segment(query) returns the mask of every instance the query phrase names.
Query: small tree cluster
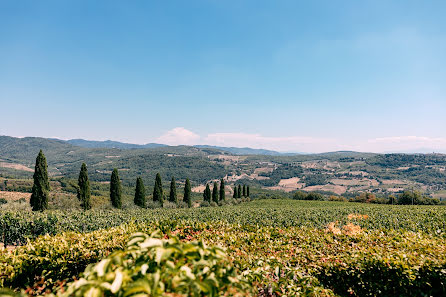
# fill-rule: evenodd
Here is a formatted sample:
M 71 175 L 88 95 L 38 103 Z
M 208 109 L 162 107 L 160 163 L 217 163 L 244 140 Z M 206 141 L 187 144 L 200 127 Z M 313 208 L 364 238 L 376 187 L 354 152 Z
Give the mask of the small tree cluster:
M 225 199 L 225 184 L 224 179 L 220 179 L 220 186 L 218 186 L 217 182 L 214 182 L 213 185 L 212 194 L 210 189 L 209 184 L 206 184 L 206 187 L 203 193 L 203 200 L 207 202 L 212 202 L 210 201 L 217 203 L 220 201 L 224 201 Z
M 246 198 L 250 196 L 250 190 L 249 186 L 243 185 L 244 186 L 239 185 L 235 185 L 234 187 L 233 194 L 233 198 L 240 198 L 244 197 Z

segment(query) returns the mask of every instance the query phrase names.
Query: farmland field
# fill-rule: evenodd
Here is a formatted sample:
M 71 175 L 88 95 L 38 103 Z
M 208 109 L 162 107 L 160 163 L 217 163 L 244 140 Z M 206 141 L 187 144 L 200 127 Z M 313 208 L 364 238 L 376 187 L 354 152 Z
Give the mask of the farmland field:
M 332 202 L 282 200 L 258 200 L 234 206 L 213 207 L 190 209 L 121 210 L 61 211 L 50 211 L 42 213 L 12 212 L 0 212 L 0 224 L 2 239 L 7 245 L 20 244 L 12 252 L 5 249 L 1 251 L 0 281 L 2 285 L 16 289 L 33 287 L 26 292 L 35 294 L 54 290 L 66 279 L 79 276 L 87 264 L 97 262 L 114 250 L 122 249 L 132 233 L 141 231 L 149 234 L 158 228 L 167 237 L 175 235 L 183 241 L 202 240 L 209 245 L 217 245 L 225 248 L 230 262 L 243 277 L 253 286 L 251 294 L 262 296 L 439 296 L 446 294 L 446 208 L 439 206 L 398 206 Z

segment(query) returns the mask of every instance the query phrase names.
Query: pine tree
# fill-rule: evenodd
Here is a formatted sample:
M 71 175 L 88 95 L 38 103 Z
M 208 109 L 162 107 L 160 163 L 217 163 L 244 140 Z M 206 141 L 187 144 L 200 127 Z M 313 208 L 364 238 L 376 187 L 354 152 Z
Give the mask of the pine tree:
M 163 204 L 163 193 L 162 182 L 161 177 L 159 173 L 157 173 L 155 181 L 155 184 L 153 194 L 153 201 L 159 201 L 162 206 Z
M 247 186 L 243 185 L 243 197 L 246 197 L 246 187 Z
M 110 196 L 111 202 L 113 207 L 118 208 L 122 208 L 122 199 L 121 201 L 122 192 L 121 183 L 119 178 L 118 171 L 116 168 L 114 168 L 111 176 L 110 189 Z
M 249 184 L 246 188 L 246 193 L 248 198 L 250 195 L 250 191 Z
M 238 196 L 237 186 L 235 184 L 233 192 L 233 198 L 237 198 Z
M 176 184 L 175 179 L 176 178 L 172 177 L 170 185 L 170 188 L 169 201 L 173 203 L 178 203 L 177 194 Z
M 78 198 L 81 202 L 81 207 L 85 210 L 91 209 L 91 193 L 87 167 L 85 163 L 82 163 L 81 168 L 78 179 L 78 191 L 77 196 Z
M 242 195 L 241 190 L 241 185 L 238 185 L 237 198 L 241 198 L 241 193 Z
M 220 201 L 224 201 L 225 199 L 225 184 L 223 179 L 221 179 L 220 188 Z
M 217 182 L 214 182 L 213 186 L 212 195 L 212 201 L 216 203 L 218 203 L 218 187 Z
M 187 204 L 190 209 L 191 205 L 191 187 L 189 179 L 187 177 L 185 184 L 184 190 L 184 194 L 183 201 Z
M 32 193 L 30 203 L 33 211 L 42 211 L 48 208 L 48 199 L 50 188 L 49 182 L 48 178 L 47 165 L 46 159 L 41 149 L 36 159 L 35 170 L 33 177 L 34 183 L 33 182 Z
M 140 177 L 138 177 L 136 181 L 135 195 L 134 200 L 134 204 L 140 207 L 145 208 L 147 203 L 146 197 L 146 193 L 142 178 Z
M 203 200 L 209 202 L 211 201 L 211 193 L 210 189 L 209 184 L 206 184 L 206 187 L 203 194 Z

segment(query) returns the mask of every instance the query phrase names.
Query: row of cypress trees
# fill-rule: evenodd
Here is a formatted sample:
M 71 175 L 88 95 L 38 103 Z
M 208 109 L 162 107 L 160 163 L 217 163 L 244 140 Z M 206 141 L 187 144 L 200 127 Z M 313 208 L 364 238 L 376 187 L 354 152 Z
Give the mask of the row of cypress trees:
M 218 191 L 218 187 L 217 182 L 213 182 L 213 186 L 212 195 L 209 185 L 210 184 L 206 184 L 206 187 L 203 193 L 203 200 L 207 202 L 212 202 L 210 201 L 217 203 L 220 201 L 224 201 L 225 199 L 225 183 L 223 179 L 221 179 L 220 184 L 220 188 Z
M 136 183 L 135 196 L 134 201 L 135 205 L 142 207 L 146 207 L 147 200 L 146 199 L 145 188 L 141 177 L 138 177 Z M 162 206 L 164 202 L 164 197 L 161 177 L 158 172 L 155 179 L 155 184 L 153 194 L 153 201 L 159 202 Z M 176 182 L 174 177 L 172 177 L 170 185 L 170 191 L 168 201 L 176 204 L 178 203 Z M 186 179 L 184 190 L 183 201 L 191 208 L 191 187 L 189 179 Z
M 240 186 L 242 185 L 237 185 L 239 186 L 234 186 L 233 197 L 234 198 L 241 198 L 242 196 L 246 198 L 246 197 L 250 197 L 250 190 L 249 186 L 243 185 L 243 187 Z
M 41 149 L 36 159 L 35 171 L 33 177 L 33 184 L 30 202 L 33 211 L 42 211 L 48 209 L 48 199 L 50 188 L 47 169 L 47 161 Z M 77 197 L 81 203 L 81 207 L 85 210 L 91 209 L 91 193 L 87 167 L 85 163 L 82 164 L 78 179 Z M 110 198 L 112 206 L 116 208 L 122 208 L 122 188 L 117 169 L 116 168 L 112 171 L 110 183 Z M 212 194 L 208 183 L 203 194 L 204 201 L 217 203 L 225 200 L 225 182 L 221 178 L 219 191 L 217 183 L 214 181 Z M 135 205 L 142 207 L 146 207 L 147 202 L 145 189 L 142 177 L 137 177 L 134 200 Z M 153 194 L 153 201 L 158 202 L 163 206 L 164 198 L 161 176 L 157 172 L 155 180 L 155 184 Z M 191 185 L 189 179 L 186 179 L 184 190 L 183 201 L 191 208 Z M 173 176 L 170 185 L 170 191 L 168 201 L 174 203 L 178 203 L 176 182 Z M 234 198 L 241 198 L 242 194 L 241 186 L 239 185 L 234 188 Z M 243 185 L 243 197 L 249 197 L 249 186 Z

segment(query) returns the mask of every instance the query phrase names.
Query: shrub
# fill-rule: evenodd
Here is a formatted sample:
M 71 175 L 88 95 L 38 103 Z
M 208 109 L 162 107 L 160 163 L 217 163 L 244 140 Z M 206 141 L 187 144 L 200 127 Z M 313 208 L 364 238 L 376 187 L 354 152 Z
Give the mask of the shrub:
M 324 196 L 322 194 L 314 192 L 312 192 L 308 194 L 307 195 L 305 199 L 306 200 L 320 200 L 318 201 L 324 200 Z
M 156 201 L 150 200 L 147 203 L 147 208 L 151 209 L 162 208 L 163 206 L 160 201 Z
M 327 200 L 331 201 L 346 202 L 348 201 L 345 197 L 341 196 L 334 195 L 330 195 L 329 199 Z
M 250 285 L 238 275 L 236 269 L 230 265 L 223 250 L 217 247 L 207 247 L 202 241 L 182 242 L 175 236 L 168 239 L 162 239 L 158 231 L 149 236 L 143 233 L 137 233 L 132 235 L 125 250 L 115 252 L 95 265 L 88 266 L 84 273 L 82 278 L 70 284 L 65 292 L 57 294 L 61 296 L 127 296 L 140 294 L 146 296 L 217 296 L 224 292 L 233 296 L 242 296 L 246 292 L 252 291 Z
M 209 207 L 210 205 L 211 204 L 207 201 L 203 201 L 200 203 L 200 207 Z
M 302 191 L 298 191 L 294 193 L 293 198 L 293 199 L 298 200 L 306 200 L 307 194 L 307 193 Z

